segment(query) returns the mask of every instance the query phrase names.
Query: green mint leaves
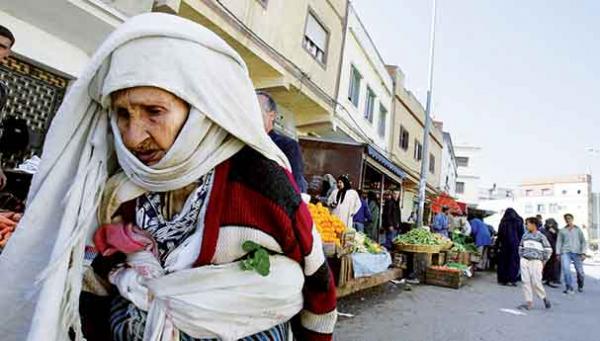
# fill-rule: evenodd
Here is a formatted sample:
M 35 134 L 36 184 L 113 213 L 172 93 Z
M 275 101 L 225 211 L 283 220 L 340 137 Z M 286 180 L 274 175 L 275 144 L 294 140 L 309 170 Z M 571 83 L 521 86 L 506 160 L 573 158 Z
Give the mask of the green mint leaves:
M 267 276 L 270 272 L 270 268 L 269 253 L 260 245 L 254 242 L 250 241 L 245 241 L 242 245 L 243 250 L 248 253 L 247 257 L 241 261 L 240 265 L 243 271 L 255 271 L 262 276 Z

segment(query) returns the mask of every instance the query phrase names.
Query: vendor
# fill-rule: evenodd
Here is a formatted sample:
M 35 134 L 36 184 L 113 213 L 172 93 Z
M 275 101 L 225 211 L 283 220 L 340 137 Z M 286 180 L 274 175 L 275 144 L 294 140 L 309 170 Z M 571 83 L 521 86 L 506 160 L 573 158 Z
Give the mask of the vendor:
M 448 234 L 449 224 L 448 214 L 449 208 L 445 206 L 442 208 L 441 212 L 437 213 L 434 219 L 431 227 L 432 231 L 433 232 L 437 233 L 447 238 L 448 238 Z
M 27 210 L 0 263 L 0 273 L 12 275 L 0 278 L 0 309 L 8 322 L 2 325 L 3 340 L 67 340 L 72 332 L 74 339 L 101 340 L 134 340 L 259 339 L 288 340 L 292 326 L 295 340 L 331 340 L 337 316 L 335 286 L 307 207 L 293 186 L 288 161 L 264 131 L 261 113 L 245 63 L 233 49 L 208 29 L 176 16 L 150 12 L 130 19 L 108 36 L 71 88 L 50 127 L 40 169 L 34 178 Z M 80 323 L 77 308 L 82 308 Z
M 328 206 L 332 208 L 332 213 L 342 220 L 346 227 L 353 227 L 353 218 L 358 213 L 362 206 L 362 201 L 357 191 L 353 189 L 348 175 L 340 175 L 337 180 L 337 187 L 331 193 L 328 199 Z

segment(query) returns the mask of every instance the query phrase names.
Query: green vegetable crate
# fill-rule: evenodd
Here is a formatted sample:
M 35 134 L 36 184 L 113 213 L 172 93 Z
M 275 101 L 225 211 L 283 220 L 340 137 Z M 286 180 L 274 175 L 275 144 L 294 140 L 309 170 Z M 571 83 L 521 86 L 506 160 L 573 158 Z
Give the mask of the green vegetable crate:
M 439 253 L 441 248 L 439 245 L 427 245 L 409 244 L 395 243 L 394 245 L 394 249 L 398 251 L 404 252 L 423 253 Z
M 425 282 L 426 284 L 444 287 L 458 289 L 463 286 L 466 282 L 466 277 L 459 271 L 453 272 L 435 269 L 433 268 L 428 268 L 425 275 Z

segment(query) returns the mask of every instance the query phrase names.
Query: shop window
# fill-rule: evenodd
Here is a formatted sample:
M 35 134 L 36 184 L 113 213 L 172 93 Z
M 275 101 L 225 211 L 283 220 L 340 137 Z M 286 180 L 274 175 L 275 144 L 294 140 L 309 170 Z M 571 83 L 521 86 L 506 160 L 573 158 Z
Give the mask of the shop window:
M 431 174 L 435 173 L 435 156 L 432 154 L 430 154 L 429 159 L 429 170 Z
M 463 194 L 465 191 L 465 183 L 463 182 L 456 182 L 456 193 L 459 194 Z
M 388 111 L 387 110 L 384 106 L 380 104 L 379 118 L 378 127 L 378 133 L 381 138 L 385 137 L 386 125 Z
M 370 87 L 367 87 L 367 99 L 365 105 L 364 118 L 366 118 L 369 122 L 373 123 L 373 115 L 376 97 L 375 94 Z
M 306 22 L 304 39 L 303 41 L 303 45 L 306 51 L 315 59 L 322 64 L 326 63 L 327 48 L 329 35 L 328 31 L 311 11 L 309 11 Z
M 348 99 L 355 107 L 359 107 L 358 106 L 360 95 L 360 85 L 362 77 L 361 75 L 354 65 L 352 65 L 351 68 L 350 83 L 349 88 Z
M 422 160 L 422 145 L 419 141 L 415 139 L 414 155 L 413 156 L 415 160 L 420 161 Z
M 469 158 L 467 157 L 456 157 L 456 162 L 458 167 L 468 167 L 469 165 Z
M 409 133 L 401 124 L 400 128 L 399 141 L 399 145 L 404 151 L 408 150 L 409 144 Z

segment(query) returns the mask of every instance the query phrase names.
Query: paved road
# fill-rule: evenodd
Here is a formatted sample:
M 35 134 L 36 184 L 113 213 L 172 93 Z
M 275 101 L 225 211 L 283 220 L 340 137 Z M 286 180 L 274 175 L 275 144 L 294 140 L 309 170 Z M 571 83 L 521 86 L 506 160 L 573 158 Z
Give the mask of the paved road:
M 339 312 L 354 314 L 353 318 L 340 317 L 335 334 L 336 340 L 371 340 L 434 341 L 561 341 L 600 341 L 600 262 L 589 262 L 585 267 L 587 279 L 585 293 L 567 296 L 562 294 L 562 289 L 546 289 L 554 307 L 550 310 L 543 309 L 541 302 L 537 302 L 534 310 L 527 312 L 525 316 L 501 311 L 501 309 L 510 309 L 516 311 L 516 306 L 522 303 L 522 289 L 496 285 L 494 273 L 479 273 L 461 290 L 448 289 L 424 285 L 414 286 L 412 291 L 405 291 L 400 287 L 390 283 L 371 290 L 353 295 L 340 301 L 338 308 Z

